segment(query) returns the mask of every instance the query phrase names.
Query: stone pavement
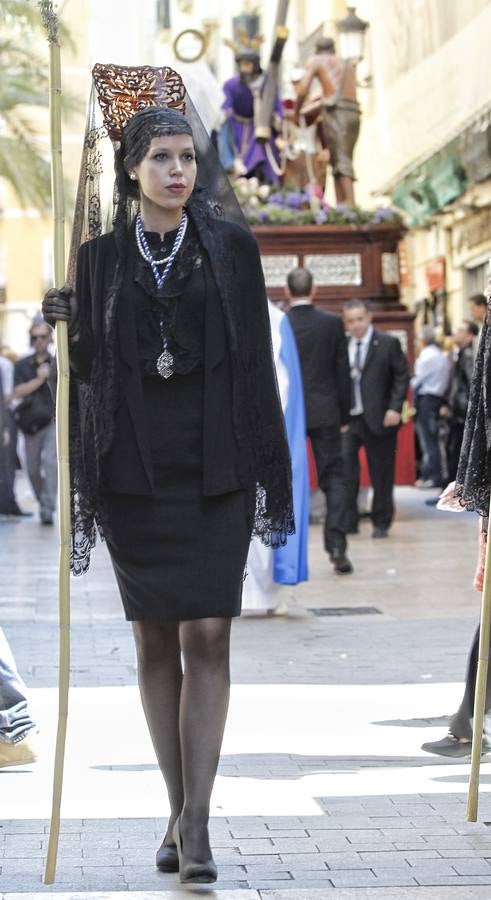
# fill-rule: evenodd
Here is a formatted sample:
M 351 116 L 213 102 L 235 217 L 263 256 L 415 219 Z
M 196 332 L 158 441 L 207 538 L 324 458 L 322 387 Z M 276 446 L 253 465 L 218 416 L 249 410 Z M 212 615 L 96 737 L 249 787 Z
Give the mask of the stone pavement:
M 421 741 L 442 736 L 448 716 L 459 702 L 467 652 L 479 612 L 479 596 L 470 588 L 476 553 L 476 521 L 469 514 L 443 514 L 424 506 L 422 494 L 410 489 L 398 490 L 399 517 L 388 541 L 372 541 L 367 524 L 349 546 L 356 572 L 351 578 L 336 578 L 322 549 L 320 527 L 311 528 L 311 582 L 294 590 L 289 618 L 244 617 L 233 625 L 233 686 L 230 714 L 212 806 L 212 841 L 220 875 L 216 888 L 186 891 L 227 900 L 316 900 L 323 898 L 453 898 L 467 900 L 491 896 L 491 770 L 484 762 L 478 824 L 466 823 L 466 794 L 469 765 L 429 756 L 420 750 Z M 31 691 L 33 708 L 41 726 L 39 763 L 0 771 L 0 900 L 38 895 L 115 900 L 123 891 L 143 900 L 185 896 L 175 877 L 154 870 L 154 854 L 165 826 L 166 801 L 140 710 L 130 629 L 123 619 L 105 549 L 100 546 L 88 577 L 73 581 L 72 618 L 72 685 L 60 852 L 55 886 L 42 885 L 51 798 L 52 754 L 56 722 L 56 535 L 33 520 L 0 524 L 0 618 Z

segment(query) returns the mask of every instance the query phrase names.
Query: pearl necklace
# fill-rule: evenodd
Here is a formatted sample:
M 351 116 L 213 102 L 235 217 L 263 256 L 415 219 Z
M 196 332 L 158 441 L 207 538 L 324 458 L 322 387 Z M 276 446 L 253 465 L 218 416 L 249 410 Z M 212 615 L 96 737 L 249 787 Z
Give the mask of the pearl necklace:
M 183 210 L 182 217 L 170 255 L 162 260 L 156 260 L 153 255 L 145 235 L 141 218 L 141 213 L 138 212 L 135 222 L 135 230 L 137 246 L 141 255 L 151 267 L 158 288 L 162 287 L 169 273 L 175 258 L 183 242 L 187 227 L 188 221 L 187 213 Z M 158 266 L 166 264 L 163 272 L 159 273 Z
M 155 259 L 148 244 L 144 231 L 140 212 L 136 215 L 135 226 L 136 240 L 139 252 L 145 260 L 151 267 L 158 289 L 162 287 L 169 273 L 175 258 L 182 244 L 186 231 L 188 220 L 187 212 L 183 209 L 181 221 L 169 257 L 159 260 Z M 162 344 L 162 352 L 156 360 L 156 368 L 158 373 L 162 378 L 167 379 L 173 375 L 174 358 L 168 347 L 168 341 L 165 331 L 165 323 L 161 320 L 160 325 Z M 158 266 L 166 264 L 163 273 L 159 272 Z

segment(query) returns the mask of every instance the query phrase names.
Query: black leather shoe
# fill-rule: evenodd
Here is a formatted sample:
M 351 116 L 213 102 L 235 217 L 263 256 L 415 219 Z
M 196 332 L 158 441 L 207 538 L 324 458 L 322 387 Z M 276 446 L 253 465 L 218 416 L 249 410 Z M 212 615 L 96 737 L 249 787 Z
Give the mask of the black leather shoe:
M 462 740 L 449 732 L 444 738 L 438 741 L 428 742 L 422 744 L 421 749 L 427 752 L 451 758 L 461 758 L 470 757 L 472 752 L 472 742 L 469 740 Z M 486 755 L 490 752 L 491 748 L 487 741 L 483 740 L 482 747 L 482 755 Z
M 156 867 L 163 872 L 170 872 L 174 873 L 179 871 L 179 860 L 176 846 L 165 845 L 163 841 L 156 854 Z
M 349 574 L 353 572 L 353 567 L 350 561 L 346 555 L 342 550 L 335 548 L 330 554 L 330 559 L 333 564 L 334 571 L 339 574 Z
M 386 527 L 379 526 L 375 526 L 372 534 L 372 538 L 377 539 L 387 538 L 390 530 Z
M 217 879 L 217 868 L 212 857 L 203 863 L 185 859 L 183 852 L 182 843 L 182 839 L 180 831 L 180 821 L 178 817 L 174 826 L 173 834 L 177 850 L 179 863 L 180 883 L 214 883 Z

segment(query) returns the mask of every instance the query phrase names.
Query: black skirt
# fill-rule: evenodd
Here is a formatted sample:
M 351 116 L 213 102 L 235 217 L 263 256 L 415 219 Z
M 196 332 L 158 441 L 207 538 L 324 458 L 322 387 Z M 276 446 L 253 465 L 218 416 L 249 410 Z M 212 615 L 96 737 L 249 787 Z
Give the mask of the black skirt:
M 111 493 L 104 496 L 109 525 L 108 546 L 127 619 L 131 621 L 178 621 L 210 617 L 232 617 L 240 614 L 243 578 L 249 546 L 251 526 L 249 519 L 247 491 L 241 490 L 214 497 L 203 497 L 202 484 L 203 369 L 199 366 L 186 375 L 174 375 L 166 381 L 156 377 L 143 378 L 143 386 L 156 492 L 152 497 Z

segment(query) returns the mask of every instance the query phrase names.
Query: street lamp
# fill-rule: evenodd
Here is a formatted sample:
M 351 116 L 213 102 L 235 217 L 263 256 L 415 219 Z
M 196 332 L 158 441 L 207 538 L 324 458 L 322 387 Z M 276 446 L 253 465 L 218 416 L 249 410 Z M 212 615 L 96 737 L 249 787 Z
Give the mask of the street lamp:
M 355 65 L 359 63 L 364 57 L 364 50 L 365 32 L 368 27 L 369 23 L 362 20 L 356 14 L 355 7 L 349 6 L 347 15 L 344 19 L 337 21 L 336 26 L 339 33 L 340 54 L 342 58 L 350 61 Z

